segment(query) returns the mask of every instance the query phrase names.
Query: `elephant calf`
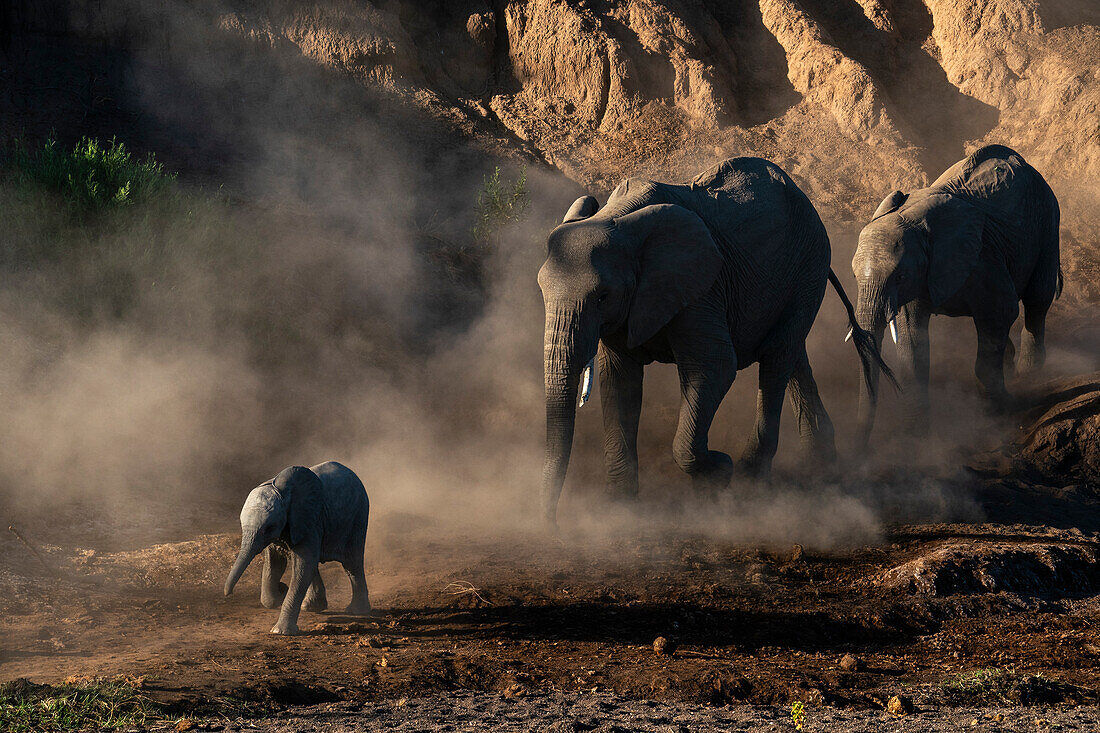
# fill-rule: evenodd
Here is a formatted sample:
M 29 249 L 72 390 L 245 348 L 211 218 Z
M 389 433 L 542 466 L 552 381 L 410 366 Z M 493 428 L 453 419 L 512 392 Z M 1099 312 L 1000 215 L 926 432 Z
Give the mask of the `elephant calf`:
M 250 562 L 261 552 L 265 553 L 260 602 L 268 609 L 281 604 L 280 617 L 270 633 L 281 634 L 298 634 L 297 619 L 304 601 L 306 610 L 321 611 L 328 607 L 324 586 L 317 567 L 320 562 L 336 561 L 341 563 L 351 582 L 352 599 L 345 613 L 365 616 L 371 609 L 364 571 L 364 547 L 369 515 L 369 499 L 363 484 L 353 471 L 339 463 L 330 461 L 310 468 L 291 466 L 249 493 L 240 516 L 242 535 L 241 548 L 225 584 L 224 593 L 228 596 Z M 292 564 L 290 587 L 280 582 L 289 560 Z

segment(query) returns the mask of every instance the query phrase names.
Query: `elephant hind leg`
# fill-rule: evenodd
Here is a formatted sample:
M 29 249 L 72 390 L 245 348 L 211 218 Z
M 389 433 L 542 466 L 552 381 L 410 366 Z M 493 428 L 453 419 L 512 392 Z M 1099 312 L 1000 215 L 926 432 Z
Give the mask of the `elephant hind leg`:
M 1028 374 L 1040 370 L 1045 361 L 1045 320 L 1051 302 L 1029 303 L 1025 301 L 1024 306 L 1024 325 L 1021 334 L 1021 342 L 1020 353 L 1016 363 L 1016 372 L 1020 375 Z
M 832 463 L 836 460 L 835 433 L 833 424 L 821 400 L 807 355 L 803 347 L 788 385 L 788 394 L 798 422 L 799 433 L 803 444 L 810 456 L 825 463 Z
M 351 615 L 368 615 L 371 609 L 367 584 L 365 578 L 362 546 L 359 551 L 353 554 L 350 559 L 341 563 L 350 581 L 352 593 L 351 601 L 344 612 Z
M 303 609 L 312 612 L 320 612 L 326 610 L 328 606 L 326 591 L 319 568 L 318 569 L 308 590 L 303 603 Z
M 770 472 L 772 460 L 777 450 L 783 397 L 797 361 L 790 353 L 782 355 L 769 355 L 761 359 L 759 365 L 759 384 L 756 423 L 740 462 L 741 469 L 750 476 L 766 477 Z

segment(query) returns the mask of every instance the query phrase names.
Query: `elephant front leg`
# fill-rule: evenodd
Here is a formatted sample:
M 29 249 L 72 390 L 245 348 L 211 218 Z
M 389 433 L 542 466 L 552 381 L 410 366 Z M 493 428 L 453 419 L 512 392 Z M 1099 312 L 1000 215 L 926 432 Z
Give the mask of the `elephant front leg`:
M 264 561 L 261 585 L 261 603 L 265 608 L 272 609 L 279 607 L 287 594 L 288 586 L 280 581 L 287 567 L 287 557 L 285 551 L 270 544 L 264 551 Z
M 709 430 L 718 407 L 731 386 L 736 374 L 736 362 L 732 346 L 722 353 L 711 354 L 710 358 L 678 363 L 681 386 L 681 404 L 678 424 L 673 447 L 674 458 L 681 469 L 692 477 L 693 486 L 697 491 L 706 493 L 723 490 L 728 486 L 733 473 L 733 462 L 729 455 L 708 449 Z
M 637 439 L 642 399 L 643 365 L 629 357 L 606 348 L 601 341 L 598 353 L 601 403 L 604 432 L 604 445 L 608 490 L 611 497 L 618 499 L 635 499 L 638 492 L 638 462 Z
M 292 576 L 288 591 L 281 607 L 279 619 L 269 633 L 290 635 L 299 633 L 297 622 L 305 596 L 317 572 L 318 558 L 316 553 L 307 551 L 308 555 L 293 551 L 292 556 Z
M 901 402 L 905 427 L 917 435 L 925 435 L 929 428 L 930 402 L 929 398 L 930 362 L 929 323 L 931 312 L 929 305 L 921 301 L 913 301 L 902 307 L 897 317 L 898 335 L 899 375 L 905 388 L 901 395 Z
M 783 399 L 787 386 L 794 369 L 794 360 L 790 358 L 767 357 L 760 361 L 759 372 L 759 385 L 756 423 L 739 465 L 747 475 L 757 477 L 766 477 L 770 472 L 772 460 L 777 450 Z

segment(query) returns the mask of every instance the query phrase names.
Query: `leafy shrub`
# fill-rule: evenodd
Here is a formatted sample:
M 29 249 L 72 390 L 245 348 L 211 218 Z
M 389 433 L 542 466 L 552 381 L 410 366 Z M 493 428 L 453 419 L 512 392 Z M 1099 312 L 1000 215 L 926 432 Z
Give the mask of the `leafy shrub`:
M 31 150 L 21 144 L 16 145 L 12 159 L 13 176 L 20 185 L 49 191 L 59 195 L 80 212 L 91 212 L 129 205 L 144 200 L 168 187 L 175 179 L 175 175 L 166 172 L 151 154 L 143 159 L 135 158 L 124 144 L 113 138 L 105 145 L 94 139 L 84 138 L 69 151 L 50 138 L 39 150 Z
M 519 176 L 510 183 L 501 179 L 500 167 L 495 167 L 492 174 L 485 176 L 477 198 L 475 210 L 475 220 L 471 233 L 474 240 L 479 243 L 487 242 L 502 226 L 522 220 L 530 204 L 530 198 L 527 188 L 526 168 L 521 169 Z

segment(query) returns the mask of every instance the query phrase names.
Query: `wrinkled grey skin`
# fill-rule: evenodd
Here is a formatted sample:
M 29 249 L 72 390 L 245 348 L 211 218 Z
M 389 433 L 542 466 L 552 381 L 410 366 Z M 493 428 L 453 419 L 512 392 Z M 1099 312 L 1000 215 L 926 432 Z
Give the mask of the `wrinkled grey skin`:
M 297 620 L 304 601 L 307 611 L 321 611 L 328 607 L 325 591 L 318 569 L 319 562 L 336 561 L 341 563 L 351 582 L 352 600 L 345 613 L 365 616 L 371 609 L 364 571 L 364 546 L 369 514 L 369 500 L 362 482 L 351 470 L 337 462 L 325 462 L 309 469 L 297 466 L 285 469 L 273 479 L 252 490 L 247 498 L 241 513 L 242 539 L 240 551 L 225 584 L 224 593 L 228 596 L 250 562 L 261 552 L 265 553 L 260 602 L 268 609 L 281 605 L 280 617 L 270 633 L 281 634 L 298 634 Z M 289 562 L 291 566 L 290 587 L 279 582 Z
M 858 284 L 857 317 L 861 327 L 873 333 L 880 344 L 889 321 L 895 316 L 900 373 L 903 380 L 902 404 L 906 426 L 917 434 L 927 431 L 929 410 L 929 319 L 932 314 L 972 318 L 978 335 L 978 349 L 975 372 L 983 394 L 993 412 L 1010 406 L 1004 380 L 1006 350 L 1010 364 L 1014 357 L 1009 333 L 1023 301 L 1024 323 L 1017 369 L 1020 374 L 1040 368 L 1045 358 L 1044 339 L 1046 313 L 1062 287 L 1059 259 L 1059 208 L 1055 196 L 1043 178 L 1017 152 L 1000 145 L 986 146 L 948 169 L 929 187 L 906 194 L 894 192 L 881 203 L 870 222 L 862 231 L 852 265 Z M 860 397 L 860 440 L 866 445 L 873 425 L 876 399 L 866 386 Z
M 714 414 L 739 370 L 760 362 L 760 386 L 756 424 L 740 463 L 746 473 L 766 474 L 776 451 L 783 394 L 789 385 L 802 440 L 824 461 L 835 458 L 833 426 L 819 397 L 805 349 L 805 340 L 819 308 L 830 272 L 830 245 L 825 229 L 811 203 L 779 167 L 759 158 L 737 158 L 724 161 L 683 186 L 629 178 L 617 187 L 602 210 L 592 196 L 578 198 L 548 240 L 548 256 L 538 275 L 545 306 L 544 359 L 547 434 L 542 503 L 545 520 L 553 526 L 571 451 L 581 374 L 597 354 L 607 477 L 612 496 L 634 497 L 638 489 L 637 436 L 642 396 L 643 366 L 654 361 L 677 364 L 681 387 L 681 409 L 673 449 L 675 461 L 701 490 L 726 487 L 735 468 L 729 455 L 708 449 L 708 433 Z M 856 331 L 862 358 L 870 358 L 871 335 Z

